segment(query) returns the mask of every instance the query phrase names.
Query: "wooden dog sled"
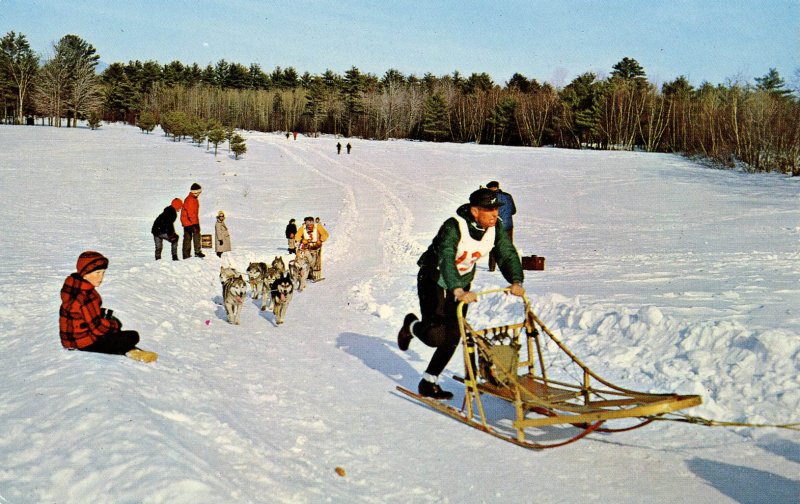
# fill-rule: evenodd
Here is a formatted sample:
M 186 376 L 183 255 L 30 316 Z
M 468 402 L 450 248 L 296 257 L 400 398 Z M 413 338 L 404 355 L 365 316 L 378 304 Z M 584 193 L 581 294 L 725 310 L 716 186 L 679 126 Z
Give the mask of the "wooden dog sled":
M 561 446 L 578 440 L 592 432 L 617 432 L 641 427 L 669 413 L 702 404 L 701 396 L 639 392 L 617 386 L 600 377 L 572 353 L 542 322 L 531 309 L 528 299 L 524 298 L 525 319 L 517 323 L 477 330 L 470 326 L 463 315 L 463 302 L 457 307 L 463 348 L 465 376 L 454 378 L 465 385 L 464 402 L 460 410 L 437 400 L 422 396 L 402 387 L 396 388 L 407 395 L 470 426 L 526 448 L 539 449 Z M 514 419 L 498 422 L 488 418 L 483 398 L 487 394 L 514 405 Z M 559 434 L 557 440 L 542 441 L 542 427 L 560 425 L 568 428 L 568 439 Z M 477 293 L 480 300 L 483 295 L 508 291 L 499 289 Z M 540 440 L 531 439 L 535 428 Z M 612 421 L 623 425 L 609 426 Z

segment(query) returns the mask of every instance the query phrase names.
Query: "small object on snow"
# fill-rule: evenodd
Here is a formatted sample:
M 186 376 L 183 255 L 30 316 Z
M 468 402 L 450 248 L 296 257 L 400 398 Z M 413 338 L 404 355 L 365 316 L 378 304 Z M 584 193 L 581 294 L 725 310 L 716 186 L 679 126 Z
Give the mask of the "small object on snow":
M 157 353 L 150 351 L 146 351 L 138 348 L 134 348 L 125 354 L 130 359 L 142 362 L 148 363 L 156 361 L 158 357 Z
M 205 325 L 210 326 L 211 321 L 207 319 L 206 321 L 205 319 Z
M 335 471 L 340 477 L 344 477 L 346 476 L 346 472 L 344 468 L 340 466 L 335 467 Z

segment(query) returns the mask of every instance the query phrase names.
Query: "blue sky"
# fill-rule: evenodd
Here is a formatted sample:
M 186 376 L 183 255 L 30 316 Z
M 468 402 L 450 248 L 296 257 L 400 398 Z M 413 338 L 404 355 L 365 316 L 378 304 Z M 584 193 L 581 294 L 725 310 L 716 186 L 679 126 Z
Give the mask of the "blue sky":
M 12 30 L 26 35 L 35 51 L 46 54 L 60 37 L 73 32 L 96 47 L 103 63 L 154 60 L 164 64 L 174 60 L 205 65 L 223 59 L 248 65 L 257 62 L 266 71 L 291 65 L 300 72 L 321 73 L 328 69 L 341 73 L 353 66 L 380 76 L 391 67 L 415 75 L 486 72 L 502 85 L 516 72 L 561 86 L 588 70 L 604 76 L 625 56 L 639 60 L 652 82 L 661 83 L 685 74 L 692 83 L 724 83 L 733 78 L 750 82 L 775 67 L 789 84 L 800 67 L 800 0 L 719 1 L 715 0 L 570 0 L 557 1 L 343 0 L 339 1 L 173 0 L 0 0 L 0 35 Z

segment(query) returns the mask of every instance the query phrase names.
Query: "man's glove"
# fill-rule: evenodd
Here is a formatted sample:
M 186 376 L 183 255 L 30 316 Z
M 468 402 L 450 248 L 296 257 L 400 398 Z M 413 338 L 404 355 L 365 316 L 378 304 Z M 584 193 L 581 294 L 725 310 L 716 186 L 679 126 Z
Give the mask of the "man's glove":
M 477 294 L 470 291 L 465 291 L 461 288 L 457 288 L 452 291 L 457 301 L 467 304 L 477 301 Z
M 521 297 L 525 295 L 525 290 L 522 286 L 521 284 L 515 283 L 511 285 L 509 289 L 509 293 L 516 296 Z

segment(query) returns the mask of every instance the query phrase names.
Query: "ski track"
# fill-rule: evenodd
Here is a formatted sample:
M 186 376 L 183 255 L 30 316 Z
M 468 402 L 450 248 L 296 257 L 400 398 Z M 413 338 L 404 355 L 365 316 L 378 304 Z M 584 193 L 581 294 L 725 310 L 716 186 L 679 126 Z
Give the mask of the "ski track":
M 330 138 L 284 141 L 280 135 L 247 134 L 248 152 L 242 162 L 132 129 L 108 124 L 98 131 L 0 128 L 0 163 L 7 199 L 26 198 L 0 208 L 0 219 L 25 224 L 8 229 L 9 251 L 0 273 L 0 295 L 15 302 L 0 305 L 0 352 L 6 356 L 0 400 L 0 502 L 186 502 L 520 502 L 529 500 L 531 488 L 549 501 L 641 502 L 641 481 L 648 481 L 649 497 L 665 502 L 742 502 L 741 484 L 774 503 L 797 502 L 800 444 L 788 434 L 747 429 L 719 430 L 665 423 L 613 437 L 598 435 L 558 450 L 534 453 L 488 438 L 392 393 L 396 383 L 413 389 L 433 351 L 417 342 L 406 354 L 396 349 L 394 336 L 405 311 L 416 311 L 415 262 L 440 225 L 480 182 L 513 180 L 523 159 L 535 162 L 590 160 L 599 166 L 589 179 L 583 171 L 550 170 L 551 179 L 530 181 L 539 206 L 578 212 L 605 187 L 618 194 L 614 218 L 632 216 L 623 193 L 642 189 L 631 174 L 637 154 L 564 152 L 453 145 L 430 146 L 409 142 L 355 142 L 353 155 L 334 155 Z M 516 188 L 518 230 L 527 227 L 536 213 L 536 233 L 517 233 L 521 246 L 547 254 L 555 274 L 529 272 L 527 285 L 537 313 L 581 358 L 602 375 L 633 388 L 703 394 L 706 404 L 691 413 L 731 420 L 780 422 L 800 410 L 798 315 L 784 307 L 788 328 L 751 323 L 754 305 L 785 307 L 784 300 L 799 297 L 796 250 L 717 253 L 713 244 L 686 254 L 657 252 L 660 241 L 645 241 L 651 252 L 594 254 L 596 222 L 533 209 L 521 178 Z M 153 262 L 149 224 L 173 196 L 182 197 L 193 180 L 202 180 L 201 215 L 205 227 L 219 208 L 227 209 L 234 248 L 225 261 L 243 270 L 249 261 L 266 261 L 285 247 L 283 228 L 291 215 L 320 214 L 331 234 L 324 256 L 325 280 L 294 296 L 285 326 L 275 327 L 271 312 L 259 312 L 260 302 L 246 299 L 240 327 L 227 324 L 221 301 L 217 258 Z M 58 291 L 81 249 L 96 248 L 112 258 L 102 297 L 160 358 L 154 365 L 60 350 L 57 338 Z M 470 319 L 477 326 L 515 320 L 521 311 L 519 301 L 502 296 L 471 308 Z M 559 178 L 570 181 L 572 203 L 552 201 L 546 186 Z M 505 286 L 481 264 L 476 289 Z M 48 153 L 48 166 L 85 164 L 85 170 L 33 169 L 42 152 Z M 773 213 L 754 209 L 725 224 L 768 220 Z M 6 131 L 27 140 L 24 156 L 6 143 Z M 498 460 L 515 460 L 515 469 L 496 479 Z M 552 237 L 558 232 L 586 239 L 571 246 Z M 695 170 L 685 176 L 716 180 L 721 174 Z M 680 175 L 690 164 L 662 157 Z M 797 237 L 799 228 L 786 224 L 775 232 Z M 461 373 L 460 351 L 446 373 Z M 459 168 L 429 174 L 433 167 L 457 163 Z M 107 141 L 97 145 L 84 143 L 95 132 Z M 77 200 L 61 197 L 61 187 L 76 191 Z M 545 438 L 559 438 L 557 427 L 541 432 Z M 489 410 L 500 415 L 507 406 L 493 402 Z M 10 177 L 12 165 L 24 171 L 24 177 Z M 348 470 L 346 479 L 333 473 L 337 465 Z M 592 287 L 587 280 L 600 278 L 605 288 Z M 484 160 L 491 160 L 494 171 L 487 178 Z M 660 180 L 662 168 L 642 177 Z M 135 163 L 138 179 L 126 175 Z M 603 300 L 603 290 L 621 294 Z M 798 214 L 782 210 L 784 221 Z

